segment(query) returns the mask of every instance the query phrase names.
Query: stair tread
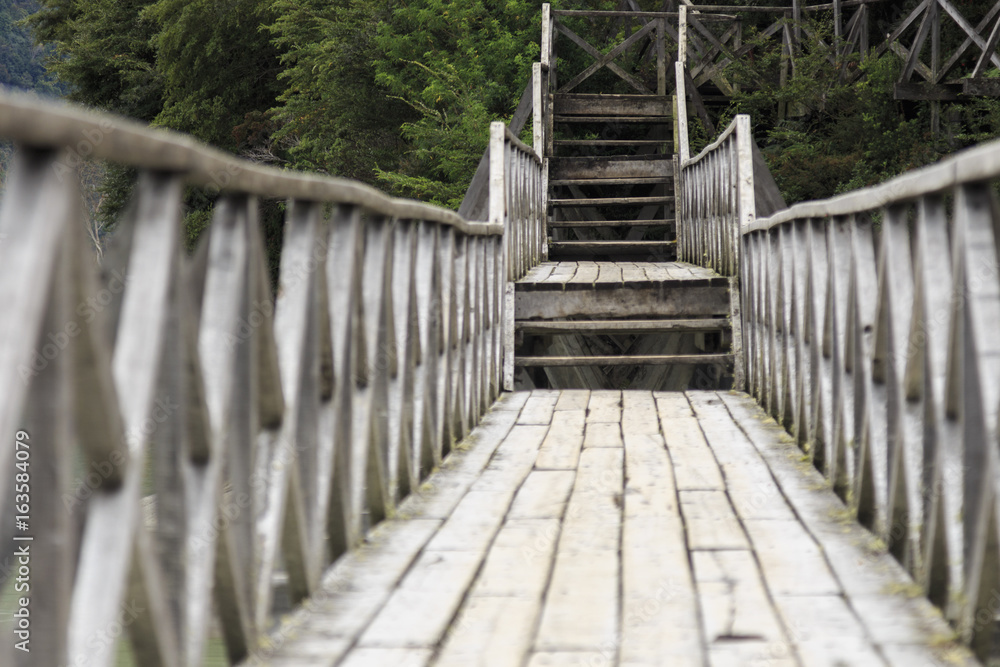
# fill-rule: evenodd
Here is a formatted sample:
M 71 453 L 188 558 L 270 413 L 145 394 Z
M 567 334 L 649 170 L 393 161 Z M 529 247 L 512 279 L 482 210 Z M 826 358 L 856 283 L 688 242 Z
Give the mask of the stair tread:
M 515 330 L 531 333 L 557 333 L 561 332 L 572 333 L 627 333 L 720 331 L 731 329 L 731 324 L 727 319 L 715 318 L 703 318 L 701 319 L 654 320 L 553 320 L 533 321 L 519 320 L 515 322 Z
M 634 220 L 622 219 L 615 219 L 613 220 L 597 220 L 599 221 L 587 220 L 549 221 L 548 223 L 549 228 L 597 227 L 631 227 L 650 226 L 675 225 L 675 219 L 638 219 Z
M 553 116 L 553 122 L 582 123 L 598 123 L 602 122 L 615 123 L 673 123 L 672 117 L 659 115 L 631 115 L 627 116 L 611 115 L 606 114 L 602 115 L 557 114 Z
M 733 354 L 698 354 L 694 355 L 652 355 L 610 356 L 525 356 L 515 357 L 514 365 L 521 367 L 589 366 L 593 365 L 608 366 L 635 365 L 691 364 L 712 363 L 729 363 L 733 361 Z
M 673 139 L 571 139 L 554 140 L 554 146 L 629 146 L 652 145 L 672 144 Z
M 563 179 L 550 180 L 549 185 L 552 187 L 574 185 L 602 185 L 606 186 L 625 185 L 658 184 L 672 184 L 672 178 L 665 176 L 658 177 L 587 178 Z
M 675 197 L 672 195 L 662 195 L 660 196 L 636 197 L 608 197 L 586 198 L 566 198 L 550 199 L 549 204 L 555 206 L 586 206 L 644 204 L 663 203 L 668 203 L 674 201 Z

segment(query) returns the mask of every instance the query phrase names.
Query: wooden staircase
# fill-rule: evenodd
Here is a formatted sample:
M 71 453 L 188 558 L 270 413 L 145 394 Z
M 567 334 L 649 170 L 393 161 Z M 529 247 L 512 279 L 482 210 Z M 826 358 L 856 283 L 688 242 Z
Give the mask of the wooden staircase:
M 710 270 L 676 261 L 675 190 L 676 161 L 674 152 L 670 97 L 653 95 L 553 94 L 551 124 L 545 149 L 549 168 L 548 261 L 534 268 L 515 285 L 515 363 L 519 387 L 677 389 L 726 387 L 731 380 L 729 281 Z
M 651 95 L 611 95 L 557 94 L 553 96 L 552 130 L 546 152 L 549 159 L 550 260 L 589 260 L 669 261 L 675 259 L 674 182 L 671 103 L 668 97 Z

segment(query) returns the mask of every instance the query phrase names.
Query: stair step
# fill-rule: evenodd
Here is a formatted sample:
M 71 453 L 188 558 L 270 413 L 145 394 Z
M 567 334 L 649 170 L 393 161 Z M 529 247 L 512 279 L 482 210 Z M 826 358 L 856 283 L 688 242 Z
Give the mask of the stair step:
M 536 321 L 515 321 L 515 330 L 530 334 L 549 334 L 568 333 L 591 334 L 697 332 L 722 331 L 731 329 L 729 320 L 724 319 L 686 319 L 682 320 L 558 320 Z
M 733 360 L 733 354 L 700 354 L 696 355 L 655 355 L 613 356 L 567 356 L 537 357 L 533 356 L 515 357 L 514 365 L 520 367 L 559 367 L 592 366 L 660 365 L 681 364 L 687 365 L 696 364 L 731 364 Z
M 645 177 L 623 178 L 578 178 L 551 180 L 548 184 L 552 187 L 576 185 L 605 185 L 609 186 L 632 185 L 672 183 L 672 178 L 665 176 L 663 177 Z
M 585 140 L 581 139 L 554 140 L 555 147 L 566 147 L 579 146 L 583 147 L 596 146 L 633 146 L 656 145 L 673 145 L 673 139 L 589 139 Z
M 601 115 L 553 115 L 553 121 L 557 123 L 632 123 L 655 124 L 671 124 L 673 121 L 672 117 L 655 115 L 635 116 Z
M 651 116 L 670 116 L 673 111 L 672 99 L 656 95 L 617 95 L 566 93 L 553 95 L 553 115 L 579 114 L 584 115 Z
M 550 199 L 548 203 L 552 206 L 603 206 L 626 205 L 635 205 L 658 204 L 670 203 L 674 201 L 674 196 L 670 195 L 664 195 L 662 196 L 638 197 L 616 197 L 592 198 Z
M 550 171 L 549 175 L 551 180 L 581 179 L 605 179 L 648 178 L 673 179 L 673 155 L 646 155 L 644 156 L 593 156 L 553 157 L 549 159 Z
M 654 254 L 672 254 L 676 245 L 676 241 L 553 241 L 548 242 L 550 258 L 559 259 L 582 258 L 607 255 L 611 256 L 634 255 L 646 256 Z
M 548 221 L 548 228 L 579 228 L 610 227 L 633 227 L 674 225 L 675 221 L 672 219 L 638 219 L 636 220 L 606 220 L 592 221 L 590 220 Z

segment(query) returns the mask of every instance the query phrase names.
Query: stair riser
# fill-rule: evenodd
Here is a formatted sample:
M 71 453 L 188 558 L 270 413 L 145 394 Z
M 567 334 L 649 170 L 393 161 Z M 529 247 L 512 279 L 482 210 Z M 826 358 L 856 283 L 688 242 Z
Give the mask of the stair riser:
M 726 287 L 698 287 L 662 284 L 639 286 L 624 289 L 527 291 L 515 292 L 515 319 L 564 319 L 576 317 L 611 318 L 677 317 L 682 318 L 694 318 L 727 316 L 729 312 L 729 293 Z
M 609 157 L 578 157 L 576 158 L 550 158 L 550 180 L 589 179 L 659 178 L 672 182 L 673 176 L 673 160 L 659 159 L 616 159 Z
M 553 105 L 553 114 L 558 115 L 577 115 L 596 116 L 600 115 L 613 116 L 662 116 L 669 117 L 672 113 L 672 99 L 656 96 L 613 95 L 579 95 L 565 94 L 554 96 Z

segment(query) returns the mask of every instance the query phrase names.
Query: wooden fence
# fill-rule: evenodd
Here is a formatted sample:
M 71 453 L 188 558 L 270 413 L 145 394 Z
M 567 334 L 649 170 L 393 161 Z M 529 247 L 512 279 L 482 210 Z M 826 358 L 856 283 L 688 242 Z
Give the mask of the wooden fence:
M 748 388 L 794 438 L 866 526 L 870 526 L 984 659 L 995 628 L 995 602 L 1000 593 L 1000 552 L 997 548 L 1000 382 L 1000 293 L 997 183 L 1000 179 L 1000 142 L 963 152 L 940 164 L 901 176 L 883 185 L 825 201 L 801 204 L 742 229 L 741 285 Z
M 540 205 L 537 156 L 507 135 L 493 177 L 505 193 L 491 210 L 493 223 L 470 223 L 450 211 L 388 197 L 359 183 L 256 166 L 172 133 L 153 131 L 128 121 L 5 94 L 0 99 L 0 136 L 19 145 L 0 210 L 0 432 L 8 444 L 0 449 L 0 515 L 19 517 L 4 523 L 5 578 L 18 570 L 11 545 L 31 547 L 31 589 L 26 601 L 34 634 L 30 655 L 1 642 L 0 664 L 112 664 L 119 635 L 126 629 L 139 665 L 198 665 L 216 617 L 231 661 L 260 653 L 258 639 L 269 626 L 277 571 L 283 567 L 293 603 L 309 595 L 326 565 L 360 541 L 366 528 L 388 515 L 477 421 L 500 391 L 504 364 L 502 335 L 507 283 L 537 259 Z M 136 193 L 98 266 L 85 235 L 76 171 L 83 158 L 99 158 L 137 168 Z M 219 192 L 210 229 L 192 256 L 182 246 L 183 195 L 188 184 Z M 271 290 L 258 217 L 262 197 L 287 201 L 277 294 Z

